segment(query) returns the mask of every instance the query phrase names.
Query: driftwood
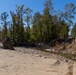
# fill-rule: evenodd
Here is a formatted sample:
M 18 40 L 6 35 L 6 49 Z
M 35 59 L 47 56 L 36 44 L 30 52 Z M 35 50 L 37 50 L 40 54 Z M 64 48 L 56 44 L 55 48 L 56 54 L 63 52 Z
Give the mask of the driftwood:
M 9 37 L 5 37 L 7 38 L 3 39 L 2 44 L 3 42 L 3 48 L 6 49 L 14 50 L 13 46 Z
M 59 39 L 55 39 L 47 44 L 47 45 L 52 46 L 54 46 L 59 45 L 63 43 L 67 43 L 71 44 L 74 40 L 74 38 L 64 39 L 63 39 L 57 38 Z
M 64 42 L 64 39 L 54 39 L 54 40 L 48 43 L 47 45 L 52 46 L 60 45 L 60 44 Z

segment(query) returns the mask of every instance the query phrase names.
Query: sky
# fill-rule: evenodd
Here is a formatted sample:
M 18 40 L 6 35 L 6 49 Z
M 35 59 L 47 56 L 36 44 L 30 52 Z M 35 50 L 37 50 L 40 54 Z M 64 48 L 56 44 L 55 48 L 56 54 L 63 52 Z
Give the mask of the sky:
M 29 7 L 29 8 L 33 10 L 33 14 L 34 13 L 38 11 L 42 13 L 44 8 L 44 5 L 43 5 L 45 1 L 46 0 L 0 0 L 0 14 L 4 12 L 10 13 L 9 12 L 11 11 L 9 10 L 14 11 L 15 11 L 16 7 L 16 5 L 20 6 L 21 5 L 25 5 L 25 8 Z M 52 0 L 53 5 L 55 10 L 59 10 L 57 9 L 63 10 L 65 5 L 66 4 L 71 3 L 71 2 L 75 4 L 76 7 L 76 0 Z

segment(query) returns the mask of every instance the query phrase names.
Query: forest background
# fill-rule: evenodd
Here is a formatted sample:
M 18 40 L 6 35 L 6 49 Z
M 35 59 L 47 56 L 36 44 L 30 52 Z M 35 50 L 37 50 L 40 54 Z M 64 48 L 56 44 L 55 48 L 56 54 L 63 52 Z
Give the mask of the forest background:
M 67 4 L 64 6 L 64 10 L 55 10 L 53 4 L 52 0 L 44 0 L 43 7 L 44 5 L 43 10 L 42 14 L 40 11 L 38 11 L 34 13 L 33 14 L 33 10 L 31 8 L 27 7 L 25 9 L 25 5 L 23 5 L 23 4 L 19 6 L 17 4 L 16 7 L 15 11 L 11 10 L 10 9 L 9 13 L 5 12 L 1 13 L 0 20 L 1 23 L 0 28 L 0 40 L 4 39 L 7 36 L 11 38 L 9 39 L 11 39 L 13 43 L 32 43 L 30 42 L 37 43 L 48 43 L 55 39 L 61 38 L 64 39 L 68 39 L 69 35 L 69 32 L 72 38 L 76 37 L 76 27 L 75 20 L 74 20 L 76 16 L 76 8 L 75 4 L 71 2 Z M 10 19 L 8 18 L 10 15 Z

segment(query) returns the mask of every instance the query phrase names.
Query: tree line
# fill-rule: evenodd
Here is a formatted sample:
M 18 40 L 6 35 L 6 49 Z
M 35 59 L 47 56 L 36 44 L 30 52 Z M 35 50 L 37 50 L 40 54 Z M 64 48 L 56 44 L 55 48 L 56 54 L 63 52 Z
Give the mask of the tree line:
M 16 4 L 16 10 L 14 11 L 10 11 L 11 21 L 8 21 L 9 14 L 7 12 L 3 12 L 0 17 L 1 19 L 0 37 L 1 40 L 5 38 L 7 36 L 9 36 L 11 39 L 13 43 L 23 43 L 27 42 L 26 43 L 30 42 L 39 43 L 47 43 L 55 39 L 60 38 L 66 39 L 68 38 L 68 34 L 70 30 L 71 25 L 73 25 L 73 23 L 74 15 L 76 14 L 75 9 L 76 11 L 76 6 L 72 3 L 66 4 L 64 7 L 64 11 L 56 10 L 54 9 L 53 5 L 52 0 L 45 0 L 43 12 L 42 14 L 39 12 L 35 12 L 33 15 L 33 10 L 32 10 L 29 8 L 24 8 L 24 5 L 18 6 Z

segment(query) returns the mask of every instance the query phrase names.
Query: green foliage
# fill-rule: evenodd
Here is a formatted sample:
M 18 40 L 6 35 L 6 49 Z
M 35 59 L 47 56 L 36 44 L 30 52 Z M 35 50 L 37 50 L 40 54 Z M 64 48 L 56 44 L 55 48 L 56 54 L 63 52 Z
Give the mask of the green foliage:
M 64 39 L 68 37 L 69 28 L 67 24 L 63 21 L 60 23 L 60 38 L 64 38 Z
M 71 34 L 74 39 L 76 36 L 76 24 L 75 24 L 72 29 Z
M 13 24 L 11 26 L 10 31 L 11 37 L 14 43 L 15 42 L 19 42 L 17 43 L 24 42 L 24 36 L 25 38 L 24 31 L 24 25 L 23 21 L 24 9 L 23 10 L 24 5 L 20 6 L 17 6 L 16 13 L 10 12 L 11 14 Z
M 35 40 L 35 41 L 40 42 L 41 41 L 42 43 L 42 38 L 41 40 L 42 36 L 42 27 L 41 20 L 42 18 L 40 13 L 38 12 L 34 14 L 33 23 L 32 21 L 33 26 L 32 27 L 32 35 L 34 36 Z
M 6 36 L 10 36 L 11 40 L 12 38 L 13 43 L 22 43 L 29 42 L 42 43 L 46 43 L 58 38 L 68 38 L 68 33 L 71 25 L 73 21 L 72 21 L 74 17 L 75 12 L 75 8 L 74 4 L 71 3 L 66 5 L 65 7 L 65 11 L 64 12 L 60 11 L 55 11 L 53 7 L 52 0 L 46 0 L 44 4 L 44 7 L 42 15 L 40 12 L 38 12 L 34 13 L 32 18 L 32 10 L 29 8 L 24 9 L 24 5 L 20 6 L 16 6 L 16 10 L 15 12 L 11 11 L 10 13 L 12 20 L 12 21 L 10 25 L 11 26 L 7 26 L 8 22 L 7 20 L 8 18 L 8 14 L 5 12 L 1 14 L 2 25 L 3 29 L 1 31 L 0 29 L 0 33 L 3 39 Z M 75 32 L 76 24 L 72 30 L 72 36 L 75 37 L 76 31 Z
M 7 35 L 7 24 L 8 24 L 7 20 L 8 16 L 7 12 L 5 12 L 1 14 L 1 19 L 3 27 L 3 29 L 2 33 L 3 33 L 2 37 L 5 38 Z

